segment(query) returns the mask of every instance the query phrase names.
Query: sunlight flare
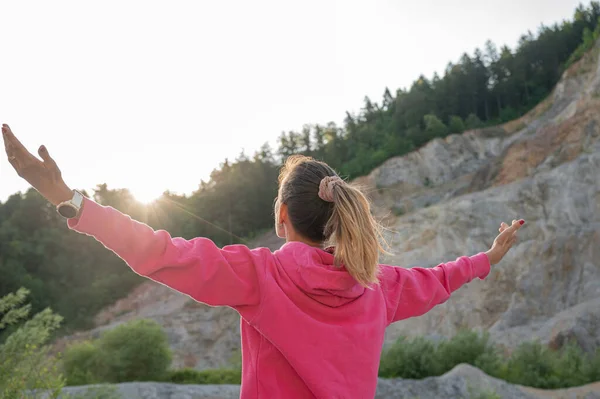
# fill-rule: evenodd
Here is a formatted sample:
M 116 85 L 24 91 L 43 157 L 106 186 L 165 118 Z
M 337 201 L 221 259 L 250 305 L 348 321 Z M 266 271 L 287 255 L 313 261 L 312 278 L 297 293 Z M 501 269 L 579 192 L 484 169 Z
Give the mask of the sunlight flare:
M 158 189 L 149 185 L 145 187 L 133 187 L 129 188 L 129 190 L 135 199 L 144 205 L 148 205 L 153 203 L 157 201 L 163 194 L 163 190 Z

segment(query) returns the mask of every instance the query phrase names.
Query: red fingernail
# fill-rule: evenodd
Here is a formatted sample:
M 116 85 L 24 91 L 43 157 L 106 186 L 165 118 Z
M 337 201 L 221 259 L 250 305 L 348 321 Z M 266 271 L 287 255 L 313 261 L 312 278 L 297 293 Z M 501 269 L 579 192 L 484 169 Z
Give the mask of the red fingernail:
M 519 222 L 522 226 L 525 222 L 524 220 L 520 220 Z

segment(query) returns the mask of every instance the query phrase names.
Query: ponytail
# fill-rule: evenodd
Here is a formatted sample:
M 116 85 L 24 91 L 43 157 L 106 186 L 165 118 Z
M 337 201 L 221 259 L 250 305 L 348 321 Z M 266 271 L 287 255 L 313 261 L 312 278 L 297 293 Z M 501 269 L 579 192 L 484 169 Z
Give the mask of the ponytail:
M 343 181 L 330 166 L 306 156 L 294 155 L 286 160 L 279 177 L 279 190 L 275 208 L 276 220 L 278 216 L 278 209 L 281 204 L 286 204 L 289 218 L 296 232 L 311 242 L 334 247 L 335 264 L 344 267 L 357 282 L 366 287 L 379 282 L 379 252 L 385 252 L 382 246 L 383 238 L 380 232 L 380 228 L 371 213 L 369 200 L 358 188 Z
M 366 287 L 372 284 L 379 284 L 379 253 L 385 251 L 381 243 L 382 236 L 379 225 L 371 213 L 369 200 L 358 188 L 346 183 L 336 184 L 332 187 L 333 195 L 333 212 L 325 227 L 325 235 L 330 243 L 335 246 L 335 261 L 337 265 L 344 265 L 349 274 L 359 283 Z

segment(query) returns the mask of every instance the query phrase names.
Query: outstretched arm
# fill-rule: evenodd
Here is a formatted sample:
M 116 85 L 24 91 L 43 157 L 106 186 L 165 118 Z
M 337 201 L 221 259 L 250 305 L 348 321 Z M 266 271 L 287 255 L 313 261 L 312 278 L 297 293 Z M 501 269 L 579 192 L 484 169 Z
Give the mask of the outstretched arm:
M 172 238 L 169 233 L 163 230 L 154 231 L 151 227 L 137 221 L 113 208 L 102 206 L 86 198 L 80 218 L 68 220 L 69 227 L 76 231 L 92 236 L 121 258 L 138 274 L 163 284 L 211 306 L 230 306 L 234 308 L 250 307 L 259 305 L 260 297 L 259 287 L 267 257 L 271 255 L 270 251 L 262 249 L 252 250 L 242 245 L 232 245 L 220 249 L 208 238 L 195 238 L 191 240 L 180 238 Z
M 446 263 L 430 268 L 415 267 L 411 268 L 406 268 L 390 266 L 383 266 L 382 287 L 385 296 L 388 313 L 388 323 L 392 323 L 403 319 L 423 315 L 437 305 L 445 302 L 455 290 L 477 277 L 482 279 L 486 277 L 490 270 L 490 264 L 486 254 L 482 253 L 471 257 L 462 257 L 453 262 Z
M 389 323 L 424 314 L 437 305 L 445 302 L 455 290 L 476 278 L 483 279 L 489 274 L 491 265 L 498 263 L 516 241 L 516 233 L 525 221 L 514 221 L 510 227 L 503 222 L 500 228 L 500 235 L 496 238 L 492 247 L 489 251 L 469 257 L 461 257 L 453 262 L 444 263 L 432 268 L 423 268 L 419 267 L 407 268 L 388 266 L 383 266 L 381 283 L 387 306 Z
M 260 303 L 260 292 L 259 288 L 266 258 L 272 254 L 267 250 L 250 250 L 244 246 L 238 245 L 230 246 L 220 249 L 211 240 L 204 238 L 189 239 L 173 238 L 165 231 L 155 231 L 145 224 L 138 222 L 110 207 L 104 207 L 86 198 L 78 218 L 69 220 L 69 227 L 79 232 L 92 236 L 124 260 L 135 272 L 190 296 L 199 301 L 213 306 L 224 305 L 246 310 L 255 309 Z M 3 125 L 2 129 L 6 150 L 9 160 L 19 175 L 25 179 L 47 199 L 55 205 L 71 198 L 73 193 L 63 181 L 59 169 L 43 146 L 39 150 L 41 161 L 27 151 L 7 126 Z

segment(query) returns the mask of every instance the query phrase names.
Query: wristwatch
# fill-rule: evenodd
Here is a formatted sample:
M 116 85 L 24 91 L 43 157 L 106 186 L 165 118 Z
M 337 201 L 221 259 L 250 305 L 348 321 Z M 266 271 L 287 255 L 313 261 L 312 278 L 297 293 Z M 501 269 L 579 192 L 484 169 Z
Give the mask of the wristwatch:
M 69 200 L 63 202 L 57 205 L 57 212 L 63 217 L 68 219 L 73 218 L 78 216 L 80 211 L 83 204 L 84 196 L 78 190 L 73 190 L 73 197 Z

